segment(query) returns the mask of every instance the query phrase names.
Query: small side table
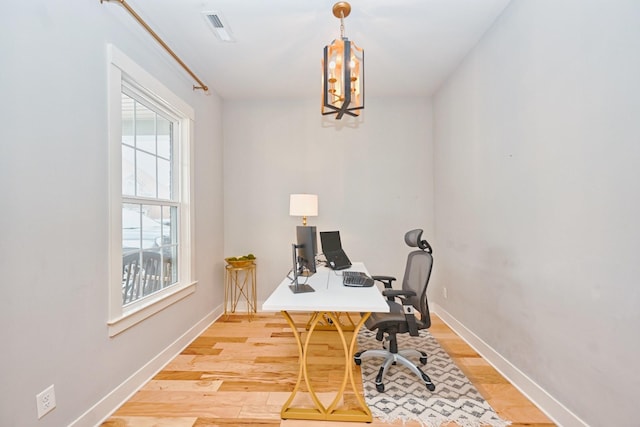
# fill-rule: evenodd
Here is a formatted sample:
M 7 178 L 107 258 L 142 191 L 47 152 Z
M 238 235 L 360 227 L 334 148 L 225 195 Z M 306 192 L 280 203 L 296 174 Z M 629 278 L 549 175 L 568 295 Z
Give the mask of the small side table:
M 243 296 L 246 301 L 247 309 L 247 313 L 250 317 L 257 312 L 256 289 L 256 266 L 255 261 L 242 266 L 235 266 L 228 264 L 225 267 L 225 316 L 230 312 L 235 314 L 238 303 Z

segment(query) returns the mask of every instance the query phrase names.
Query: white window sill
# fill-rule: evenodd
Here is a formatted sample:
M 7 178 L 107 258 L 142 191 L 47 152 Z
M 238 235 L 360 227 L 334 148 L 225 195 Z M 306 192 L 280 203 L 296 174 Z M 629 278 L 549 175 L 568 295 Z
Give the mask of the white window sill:
M 164 292 L 160 292 L 156 295 L 145 299 L 138 304 L 134 304 L 130 307 L 125 307 L 120 317 L 112 319 L 108 322 L 109 336 L 113 337 L 137 324 L 182 299 L 195 292 L 197 281 L 180 287 L 173 287 Z

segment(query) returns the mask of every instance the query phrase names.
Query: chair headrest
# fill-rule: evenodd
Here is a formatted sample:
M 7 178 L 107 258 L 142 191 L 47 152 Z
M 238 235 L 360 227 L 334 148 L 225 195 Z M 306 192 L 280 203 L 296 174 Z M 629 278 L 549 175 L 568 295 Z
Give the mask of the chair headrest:
M 432 249 L 429 243 L 425 240 L 421 240 L 421 238 L 423 231 L 422 229 L 413 229 L 415 230 L 408 231 L 405 235 L 404 239 L 406 244 L 411 247 L 417 247 L 430 253 L 432 253 Z

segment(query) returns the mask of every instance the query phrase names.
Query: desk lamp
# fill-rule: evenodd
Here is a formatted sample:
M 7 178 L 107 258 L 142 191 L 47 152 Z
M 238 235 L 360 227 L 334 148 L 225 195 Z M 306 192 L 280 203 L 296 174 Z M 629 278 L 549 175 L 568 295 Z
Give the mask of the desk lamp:
M 290 216 L 302 216 L 303 226 L 307 226 L 307 216 L 318 216 L 318 196 L 314 194 L 290 194 Z

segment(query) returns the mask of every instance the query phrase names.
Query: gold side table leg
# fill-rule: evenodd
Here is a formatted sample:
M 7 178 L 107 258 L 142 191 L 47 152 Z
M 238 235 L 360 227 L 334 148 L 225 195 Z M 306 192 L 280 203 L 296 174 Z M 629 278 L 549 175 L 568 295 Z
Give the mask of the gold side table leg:
M 225 316 L 228 316 L 228 308 L 227 310 L 230 295 L 231 283 L 231 274 L 229 268 L 229 266 L 226 266 L 225 269 L 224 293 L 224 312 Z
M 235 292 L 233 300 L 233 312 L 235 312 L 240 298 L 244 293 L 243 289 L 246 284 L 247 279 L 246 275 L 246 271 L 244 271 L 239 269 L 235 269 L 234 274 L 234 292 Z M 240 271 L 243 271 L 244 275 L 242 277 L 243 281 L 241 285 L 238 278 Z
M 250 320 L 253 314 L 257 313 L 256 267 L 255 263 L 246 267 L 234 267 L 230 265 L 225 266 L 225 272 L 224 295 L 225 303 L 224 312 L 226 316 L 229 313 L 235 313 L 238 305 L 242 297 L 246 298 L 247 307 L 247 314 Z
M 257 295 L 256 291 L 257 281 L 257 269 L 255 265 L 252 268 L 252 286 L 251 290 L 252 298 L 252 306 L 251 308 L 253 313 L 257 313 Z

